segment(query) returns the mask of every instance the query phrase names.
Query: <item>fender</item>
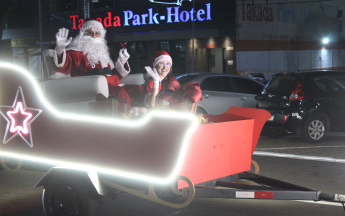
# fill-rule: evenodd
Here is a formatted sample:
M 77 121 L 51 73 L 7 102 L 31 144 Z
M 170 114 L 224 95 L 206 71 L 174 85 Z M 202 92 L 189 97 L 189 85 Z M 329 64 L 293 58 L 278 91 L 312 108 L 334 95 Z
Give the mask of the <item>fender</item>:
M 314 113 L 319 113 L 325 117 L 327 122 L 327 131 L 325 132 L 329 132 L 331 123 L 326 111 L 321 107 L 319 108 L 314 108 L 308 111 L 310 112 L 306 113 L 306 117 L 305 116 L 304 121 L 306 118 Z M 305 122 L 303 121 L 301 125 Z
M 71 169 L 64 167 L 54 167 L 49 170 L 34 187 L 35 188 L 43 186 L 45 187 L 49 185 L 51 179 L 56 179 L 60 178 L 62 179 L 73 178 L 77 178 L 81 181 L 82 181 L 84 187 L 87 193 L 93 196 L 95 196 L 99 194 L 104 196 L 107 195 L 101 186 L 98 182 L 98 176 L 93 175 L 96 173 L 89 172 L 82 170 L 77 170 Z

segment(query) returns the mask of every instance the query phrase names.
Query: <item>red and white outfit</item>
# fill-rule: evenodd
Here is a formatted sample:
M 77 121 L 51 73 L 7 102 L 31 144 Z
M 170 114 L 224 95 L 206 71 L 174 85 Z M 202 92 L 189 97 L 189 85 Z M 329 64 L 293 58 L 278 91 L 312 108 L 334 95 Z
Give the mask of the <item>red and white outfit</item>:
M 103 26 L 99 21 L 93 20 L 86 20 L 81 28 L 80 32 L 67 48 L 63 50 L 62 55 L 62 61 L 59 63 L 57 55 L 55 50 L 54 61 L 57 71 L 66 75 L 70 74 L 72 76 L 81 76 L 86 73 L 94 69 L 102 69 L 108 67 L 114 75 L 112 76 L 106 76 L 109 86 L 118 86 L 121 78 L 129 74 L 130 70 L 129 65 L 127 61 L 129 57 L 127 50 L 121 49 L 127 52 L 127 58 L 121 58 L 121 51 L 119 57 L 115 63 L 111 60 L 109 55 L 108 48 L 106 45 L 106 41 L 104 40 L 106 31 Z M 86 30 L 94 30 L 100 32 L 100 38 L 94 39 L 89 36 L 84 35 Z M 94 43 L 88 43 L 88 40 L 92 42 L 96 41 L 100 44 L 89 45 Z
M 154 87 L 154 80 L 150 77 L 145 83 L 145 84 L 141 86 L 137 85 L 126 85 L 122 87 L 128 92 L 128 93 L 131 99 L 132 108 L 133 107 L 146 107 L 146 103 L 145 102 L 146 100 L 152 92 Z M 169 54 L 165 51 L 159 51 L 157 52 L 156 52 L 152 59 L 151 66 L 153 69 L 160 61 L 164 60 L 169 60 L 172 64 L 172 59 Z M 159 92 L 162 88 L 161 84 L 159 84 L 158 90 Z
M 187 83 L 181 86 L 177 79 L 173 76 L 172 75 L 168 75 L 161 83 L 162 87 L 162 89 L 158 97 L 163 100 L 169 102 L 169 106 L 171 109 L 178 110 L 180 109 L 184 99 L 187 98 L 192 102 L 196 104 L 198 101 L 202 99 L 202 93 L 199 82 Z

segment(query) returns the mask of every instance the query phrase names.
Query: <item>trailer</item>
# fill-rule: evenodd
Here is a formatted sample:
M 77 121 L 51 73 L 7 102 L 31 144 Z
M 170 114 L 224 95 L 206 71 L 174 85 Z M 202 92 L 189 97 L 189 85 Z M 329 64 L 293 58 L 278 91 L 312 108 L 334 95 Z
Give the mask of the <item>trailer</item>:
M 189 113 L 161 111 L 153 111 L 138 119 L 123 119 L 102 117 L 70 112 L 56 108 L 49 98 L 42 92 L 42 86 L 25 70 L 12 64 L 0 63 L 0 140 L 0 156 L 49 165 L 53 166 L 34 187 L 44 187 L 42 198 L 43 205 L 46 215 L 97 215 L 103 197 L 119 198 L 122 193 L 128 193 L 173 208 L 185 208 L 196 198 L 220 198 L 257 199 L 330 201 L 344 203 L 345 195 L 337 194 L 329 194 L 263 176 L 258 173 L 250 173 L 253 154 L 263 126 L 271 116 L 266 110 L 232 107 L 222 115 L 205 115 L 209 122 L 208 124 L 199 124 L 197 118 Z M 252 184 L 239 183 L 244 179 Z M 183 199 L 183 202 L 175 202 L 177 198 Z

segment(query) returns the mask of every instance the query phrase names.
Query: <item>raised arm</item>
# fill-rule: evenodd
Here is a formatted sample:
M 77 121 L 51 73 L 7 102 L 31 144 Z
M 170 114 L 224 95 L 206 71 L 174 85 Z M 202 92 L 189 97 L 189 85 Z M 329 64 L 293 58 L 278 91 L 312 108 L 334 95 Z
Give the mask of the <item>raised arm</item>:
M 57 59 L 59 65 L 62 61 L 63 55 L 65 53 L 65 49 L 70 43 L 73 37 L 67 38 L 68 36 L 69 30 L 64 28 L 62 28 L 58 30 L 60 31 L 56 33 L 56 45 L 55 50 Z
M 154 68 L 153 70 L 151 67 L 147 66 L 145 68 L 148 74 L 152 77 L 153 81 L 153 88 L 151 94 L 149 94 L 145 95 L 145 106 L 152 107 L 156 106 L 155 105 L 155 101 L 157 94 L 158 96 L 159 90 L 160 78 L 158 73 L 156 69 Z
M 130 72 L 130 67 L 128 61 L 128 60 L 130 56 L 128 53 L 126 48 L 122 48 L 119 52 L 119 56 L 116 62 L 115 63 L 115 68 L 118 73 L 123 77 L 127 76 Z

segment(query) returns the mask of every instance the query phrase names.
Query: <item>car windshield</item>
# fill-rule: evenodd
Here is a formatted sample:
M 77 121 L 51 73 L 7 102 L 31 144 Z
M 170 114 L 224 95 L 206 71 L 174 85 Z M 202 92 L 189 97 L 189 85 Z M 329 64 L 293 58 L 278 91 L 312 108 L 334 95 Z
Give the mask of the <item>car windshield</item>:
M 184 75 L 177 77 L 178 82 L 179 80 L 180 85 L 182 85 L 190 81 L 198 76 L 199 75 L 187 75 L 183 76 Z
M 265 90 L 277 91 L 282 92 L 291 92 L 293 89 L 298 79 L 298 77 L 296 76 L 276 76 L 271 80 L 269 84 L 266 88 Z

